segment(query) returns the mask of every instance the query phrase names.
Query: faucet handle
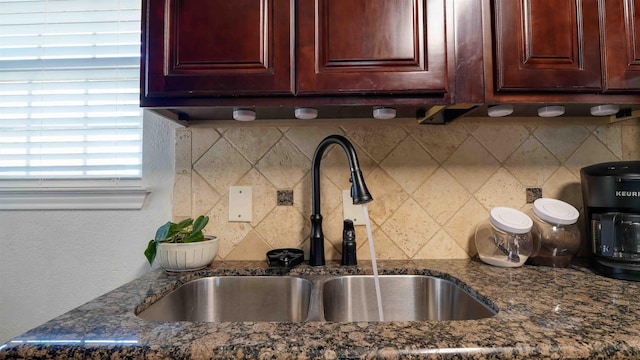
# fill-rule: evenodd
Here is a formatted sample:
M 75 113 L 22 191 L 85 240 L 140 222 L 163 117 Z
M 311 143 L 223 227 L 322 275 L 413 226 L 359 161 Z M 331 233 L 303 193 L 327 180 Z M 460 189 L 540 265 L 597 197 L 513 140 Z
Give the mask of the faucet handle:
M 350 266 L 357 265 L 356 246 L 356 236 L 353 221 L 348 219 L 345 219 L 343 225 L 343 235 L 342 252 L 342 256 L 341 265 L 346 266 Z

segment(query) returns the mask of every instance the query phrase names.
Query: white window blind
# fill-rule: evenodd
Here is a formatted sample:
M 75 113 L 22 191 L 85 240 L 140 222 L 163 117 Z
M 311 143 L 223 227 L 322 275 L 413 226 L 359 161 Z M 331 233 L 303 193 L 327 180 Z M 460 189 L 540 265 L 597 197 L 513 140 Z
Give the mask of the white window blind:
M 142 145 L 142 113 L 139 107 L 139 77 L 141 0 L 0 0 L 0 179 L 28 179 L 41 181 L 48 179 L 108 179 L 112 182 L 118 179 L 139 179 L 141 175 Z

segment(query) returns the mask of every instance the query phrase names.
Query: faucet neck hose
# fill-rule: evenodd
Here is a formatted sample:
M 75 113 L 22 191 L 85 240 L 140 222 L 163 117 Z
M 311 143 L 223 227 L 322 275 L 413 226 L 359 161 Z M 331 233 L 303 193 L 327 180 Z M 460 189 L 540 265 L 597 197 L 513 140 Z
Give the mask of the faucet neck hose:
M 351 174 L 350 180 L 352 184 L 351 189 L 351 194 L 354 204 L 360 204 L 369 202 L 373 199 L 367 188 L 361 171 L 359 167 L 359 162 L 354 147 L 345 137 L 338 135 L 331 135 L 322 140 L 315 151 L 312 162 L 312 187 L 313 191 L 312 198 L 312 202 L 313 214 L 321 214 L 320 197 L 320 164 L 325 151 L 332 144 L 338 144 L 343 148 L 347 156 Z

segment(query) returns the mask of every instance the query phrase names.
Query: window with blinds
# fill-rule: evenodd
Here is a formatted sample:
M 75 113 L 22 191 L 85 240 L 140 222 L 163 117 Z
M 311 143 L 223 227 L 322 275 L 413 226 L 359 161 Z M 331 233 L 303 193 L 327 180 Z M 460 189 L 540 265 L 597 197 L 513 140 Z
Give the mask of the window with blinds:
M 139 106 L 139 77 L 141 0 L 0 0 L 0 179 L 139 179 L 141 175 L 142 145 L 142 112 Z

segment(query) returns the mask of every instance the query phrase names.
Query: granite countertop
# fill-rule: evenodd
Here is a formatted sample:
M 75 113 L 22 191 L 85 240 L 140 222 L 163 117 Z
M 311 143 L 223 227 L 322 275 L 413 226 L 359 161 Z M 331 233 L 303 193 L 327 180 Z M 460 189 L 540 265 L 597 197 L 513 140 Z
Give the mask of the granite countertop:
M 269 323 L 251 322 L 224 323 L 160 322 L 146 321 L 136 317 L 134 310 L 141 311 L 159 297 L 185 282 L 196 278 L 215 275 L 279 275 L 263 262 L 216 262 L 209 268 L 195 272 L 172 274 L 157 270 L 143 276 L 17 337 L 0 348 L 0 359 L 21 358 L 195 358 L 467 358 L 516 359 L 527 358 L 640 359 L 640 283 L 606 278 L 593 274 L 588 268 L 577 265 L 564 269 L 528 266 L 517 268 L 500 268 L 487 265 L 475 260 L 421 260 L 417 261 L 381 261 L 378 265 L 381 274 L 424 274 L 447 277 L 473 289 L 498 307 L 499 313 L 494 317 L 477 320 L 453 321 L 332 323 L 328 322 Z M 290 271 L 290 275 L 357 273 L 372 274 L 370 264 L 362 262 L 357 268 L 340 266 L 334 263 L 321 267 L 299 266 Z

